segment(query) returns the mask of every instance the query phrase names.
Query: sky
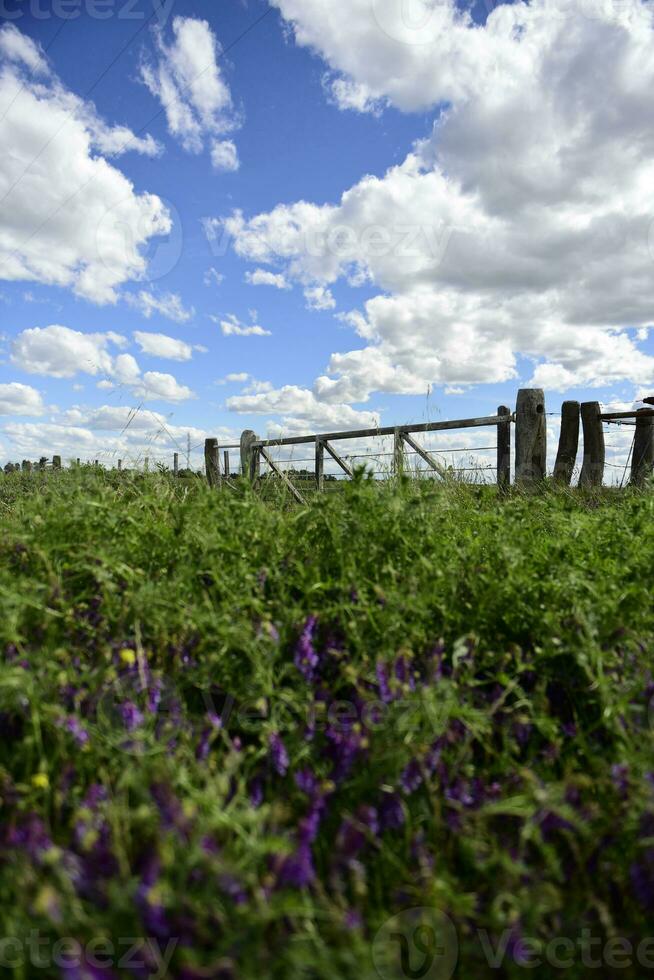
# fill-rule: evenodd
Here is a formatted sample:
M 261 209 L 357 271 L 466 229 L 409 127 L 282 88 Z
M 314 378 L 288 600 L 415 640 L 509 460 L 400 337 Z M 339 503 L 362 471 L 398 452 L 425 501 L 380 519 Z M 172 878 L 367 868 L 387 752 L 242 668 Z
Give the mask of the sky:
M 205 436 L 236 443 L 243 428 L 274 436 L 493 414 L 501 403 L 513 407 L 518 387 L 544 387 L 553 454 L 562 399 L 595 400 L 610 408 L 630 408 L 654 390 L 654 161 L 654 12 L 651 0 L 546 0 L 462 3 L 450 0 L 0 0 L 0 461 L 62 456 L 139 465 L 145 456 L 167 463 L 190 442 L 197 466 Z M 626 458 L 631 432 L 613 428 L 609 459 L 617 471 Z M 430 445 L 474 447 L 480 436 L 465 433 Z

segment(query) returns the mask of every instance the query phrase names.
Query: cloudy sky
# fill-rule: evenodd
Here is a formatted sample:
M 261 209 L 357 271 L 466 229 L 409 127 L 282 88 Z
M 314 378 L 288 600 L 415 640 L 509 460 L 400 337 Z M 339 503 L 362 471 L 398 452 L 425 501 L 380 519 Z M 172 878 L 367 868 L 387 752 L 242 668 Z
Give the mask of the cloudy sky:
M 654 119 L 654 6 L 650 0 L 476 0 L 122 0 L 2 0 L 0 40 L 0 460 L 51 456 L 170 460 L 174 448 L 199 447 L 206 434 L 228 441 L 245 428 L 286 434 L 492 413 L 501 402 L 513 406 L 518 386 L 542 385 L 553 414 L 565 397 L 629 406 L 654 385 Z

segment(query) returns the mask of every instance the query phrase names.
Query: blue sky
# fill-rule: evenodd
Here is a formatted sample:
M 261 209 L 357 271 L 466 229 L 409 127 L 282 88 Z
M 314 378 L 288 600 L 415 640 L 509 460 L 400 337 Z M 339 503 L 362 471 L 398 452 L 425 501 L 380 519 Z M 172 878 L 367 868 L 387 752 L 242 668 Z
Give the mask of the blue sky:
M 536 0 L 531 6 L 483 1 L 467 13 L 446 0 L 435 11 L 416 0 L 404 12 L 391 0 L 279 0 L 275 6 L 253 0 L 177 0 L 154 12 L 153 0 L 3 1 L 0 31 L 0 138 L 9 151 L 0 167 L 0 459 L 49 455 L 169 459 L 175 446 L 216 434 L 223 442 L 245 429 L 292 433 L 492 413 L 500 402 L 513 406 L 519 385 L 543 384 L 553 413 L 563 398 L 596 399 L 612 405 L 632 405 L 654 382 L 654 348 L 647 328 L 653 320 L 654 251 L 651 152 L 654 136 L 646 114 L 653 77 L 651 4 L 639 0 L 608 6 L 603 15 L 589 15 L 583 0 Z M 598 84 L 603 44 L 613 52 L 615 75 Z M 123 431 L 134 407 L 139 421 Z

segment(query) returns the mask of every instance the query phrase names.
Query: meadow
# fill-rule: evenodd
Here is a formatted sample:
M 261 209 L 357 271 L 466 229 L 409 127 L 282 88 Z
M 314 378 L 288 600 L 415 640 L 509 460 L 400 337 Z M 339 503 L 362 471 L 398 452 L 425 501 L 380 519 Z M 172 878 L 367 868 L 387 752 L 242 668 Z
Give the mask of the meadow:
M 654 496 L 649 492 L 513 491 L 501 497 L 494 487 L 411 482 L 377 484 L 363 476 L 300 507 L 282 498 L 262 500 L 243 486 L 211 492 L 202 480 L 82 470 L 0 477 L 0 959 L 18 977 L 302 978 L 587 976 L 592 956 L 602 976 L 642 975 L 654 968 L 654 874 L 653 640 Z M 628 947 L 640 965 L 632 975 L 624 968 Z

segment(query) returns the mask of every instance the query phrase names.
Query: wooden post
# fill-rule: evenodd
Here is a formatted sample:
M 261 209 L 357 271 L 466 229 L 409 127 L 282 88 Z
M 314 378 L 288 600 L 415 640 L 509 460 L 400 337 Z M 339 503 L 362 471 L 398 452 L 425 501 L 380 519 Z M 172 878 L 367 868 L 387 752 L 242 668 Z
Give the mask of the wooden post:
M 122 469 L 122 459 L 118 459 L 117 463 L 117 467 L 118 471 L 121 471 Z
M 521 389 L 518 393 L 516 409 L 515 456 L 515 480 L 517 485 L 525 485 L 543 481 L 546 474 L 546 425 L 544 393 L 542 389 Z
M 643 486 L 652 473 L 654 466 L 654 417 L 650 414 L 652 409 L 646 410 L 640 409 L 637 415 L 633 451 L 631 473 L 631 484 L 635 486 Z
M 179 472 L 179 454 L 175 451 L 173 458 L 173 473 L 174 477 L 177 477 Z
M 54 455 L 52 461 L 53 469 L 61 469 L 61 456 L 58 455 Z
M 39 468 L 39 470 L 45 470 L 47 462 L 47 458 L 45 457 L 41 457 L 38 464 Z
M 149 457 L 145 456 L 147 457 L 144 457 L 144 472 L 148 472 L 149 470 Z
M 583 402 L 580 409 L 583 429 L 584 445 L 583 463 L 580 478 L 580 487 L 602 486 L 605 466 L 605 444 L 600 404 L 596 402 Z
M 553 474 L 555 482 L 570 486 L 578 452 L 580 421 L 580 404 L 576 401 L 565 401 L 562 406 L 561 415 L 561 427 L 558 451 Z
M 205 451 L 204 449 L 206 475 L 209 486 L 219 488 L 221 484 L 221 478 L 219 462 L 219 452 L 217 439 L 208 437 L 205 441 Z
M 393 472 L 395 476 L 401 476 L 404 470 L 404 456 L 403 435 L 400 428 L 396 426 L 393 436 Z
M 79 467 L 81 463 L 81 459 L 79 458 L 77 458 L 76 461 L 76 465 Z
M 253 430 L 244 430 L 241 435 L 240 444 L 241 471 L 242 475 L 252 482 L 258 477 L 260 470 L 260 462 L 259 453 L 253 445 L 259 438 Z
M 497 430 L 497 484 L 501 491 L 505 491 L 510 487 L 511 445 L 511 421 L 498 423 Z M 511 416 L 511 408 L 500 404 L 497 411 L 499 416 Z
M 316 436 L 315 445 L 315 472 L 316 486 L 318 491 L 324 491 L 324 441 L 318 436 Z
M 229 478 L 230 474 L 230 461 L 229 450 L 224 450 L 223 454 L 224 468 L 223 466 L 225 478 Z

